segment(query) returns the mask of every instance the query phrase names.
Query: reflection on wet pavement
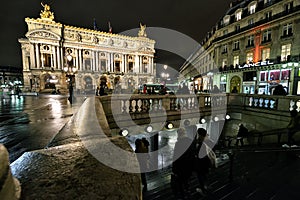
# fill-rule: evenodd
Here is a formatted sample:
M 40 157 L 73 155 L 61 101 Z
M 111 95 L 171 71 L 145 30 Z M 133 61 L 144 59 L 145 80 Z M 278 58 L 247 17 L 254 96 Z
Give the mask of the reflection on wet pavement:
M 9 98 L 0 98 L 0 143 L 3 143 L 9 152 L 10 158 L 10 162 L 12 162 L 22 155 L 25 152 L 45 148 L 50 141 L 61 129 L 74 113 L 76 113 L 78 109 L 84 101 L 85 97 L 76 97 L 76 101 L 71 105 L 67 100 L 68 96 L 64 95 L 55 95 L 44 94 L 37 96 L 21 96 L 19 99 L 16 95 Z

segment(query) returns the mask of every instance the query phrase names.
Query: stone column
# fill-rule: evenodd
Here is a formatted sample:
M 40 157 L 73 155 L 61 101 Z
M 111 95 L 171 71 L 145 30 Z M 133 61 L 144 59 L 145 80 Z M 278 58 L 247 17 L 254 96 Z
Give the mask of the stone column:
M 98 72 L 100 71 L 99 58 L 99 52 L 96 51 L 95 54 L 95 71 Z
M 75 50 L 75 63 L 74 63 L 77 69 L 78 71 L 79 69 L 79 60 L 78 51 L 80 50 L 76 49 Z
M 110 55 L 109 58 L 110 58 L 109 63 L 110 61 L 109 71 L 113 72 L 114 71 L 113 58 L 113 53 L 108 54 Z
M 63 53 L 64 50 L 62 46 L 60 49 L 60 59 L 62 69 L 61 67 L 62 70 L 64 67 L 64 51 Z
M 0 189 L 1 187 L 0 194 L 0 199 L 7 200 L 16 200 L 20 199 L 21 192 L 21 188 L 20 184 L 18 180 L 12 176 L 9 160 L 9 155 L 7 150 L 4 146 L 3 144 L 0 144 Z
M 150 141 L 151 147 L 151 162 L 153 169 L 154 171 L 154 169 L 158 169 L 158 150 L 159 142 L 159 138 L 158 136 L 159 132 L 153 132 L 155 133 L 151 133 Z M 164 158 L 163 154 L 162 157 L 163 158 Z M 161 162 L 164 163 L 164 162 L 165 161 Z
M 82 70 L 82 49 L 79 49 L 79 69 L 77 70 Z
M 56 51 L 57 57 L 56 55 L 57 63 L 57 69 L 61 70 L 62 69 L 61 65 L 62 67 L 61 63 L 60 50 L 59 46 L 56 46 Z
M 97 52 L 93 51 L 92 52 L 92 64 L 91 68 L 92 66 L 92 71 L 96 71 L 96 57 L 95 53 Z
M 22 49 L 22 60 L 23 70 L 29 70 L 28 63 L 27 65 L 26 52 L 25 53 L 26 49 L 23 45 L 21 49 Z
M 35 54 L 36 62 L 36 68 L 40 68 L 40 58 L 39 45 L 37 44 L 35 44 L 36 56 Z
M 33 66 L 36 66 L 35 52 L 35 48 L 34 44 L 30 44 L 30 63 L 31 63 L 29 67 L 29 69 L 33 68 Z
M 127 73 L 128 71 L 128 55 L 124 55 L 124 73 Z
M 52 53 L 53 59 L 53 65 L 54 69 L 58 69 L 57 62 L 56 46 L 51 47 L 53 48 L 53 55 Z

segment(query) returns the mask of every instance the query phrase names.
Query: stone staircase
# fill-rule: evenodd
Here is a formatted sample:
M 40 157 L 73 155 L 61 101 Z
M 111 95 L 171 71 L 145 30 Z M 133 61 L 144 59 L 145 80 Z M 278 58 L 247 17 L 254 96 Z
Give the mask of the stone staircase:
M 197 199 L 215 199 L 224 200 L 247 199 L 255 200 L 268 199 L 272 200 L 277 199 L 300 199 L 299 187 L 300 183 L 300 149 L 282 149 L 270 150 L 259 151 L 236 151 L 235 154 L 232 167 L 232 181 L 229 177 L 230 173 L 230 162 L 228 162 L 216 169 L 212 169 L 208 177 L 210 194 L 202 197 L 196 190 L 198 183 L 195 175 L 194 174 L 190 181 L 190 194 L 185 198 L 190 200 Z M 144 192 L 143 197 L 144 200 L 172 200 L 176 199 L 170 187 L 170 180 L 171 168 L 170 168 L 148 174 L 148 191 Z

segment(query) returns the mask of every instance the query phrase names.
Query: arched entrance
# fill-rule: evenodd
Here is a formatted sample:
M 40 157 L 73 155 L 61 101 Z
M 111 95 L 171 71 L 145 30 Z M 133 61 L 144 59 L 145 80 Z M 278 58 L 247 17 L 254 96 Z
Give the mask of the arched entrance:
M 44 89 L 56 89 L 56 83 L 58 82 L 57 77 L 53 76 L 52 76 L 49 74 L 45 74 L 44 79 Z
M 240 92 L 241 82 L 241 78 L 238 76 L 234 76 L 231 78 L 230 85 L 230 92 L 236 87 L 238 93 Z
M 104 75 L 103 74 L 100 78 L 100 86 L 102 86 L 106 87 L 107 85 L 107 77 Z
M 94 93 L 93 88 L 94 90 L 93 85 L 93 79 L 89 76 L 85 76 L 84 79 L 84 89 L 86 93 Z

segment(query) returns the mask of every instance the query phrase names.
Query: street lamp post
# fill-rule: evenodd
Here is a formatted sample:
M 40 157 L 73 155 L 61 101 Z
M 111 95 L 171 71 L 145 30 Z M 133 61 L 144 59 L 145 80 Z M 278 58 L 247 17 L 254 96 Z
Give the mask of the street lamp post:
M 77 71 L 76 67 L 75 67 L 71 61 L 73 60 L 73 57 L 71 55 L 67 55 L 67 64 L 65 68 L 64 66 L 64 71 L 66 74 L 67 79 L 68 77 L 69 85 L 69 97 L 68 99 L 72 105 L 73 102 L 73 78 L 75 78 L 75 74 Z

